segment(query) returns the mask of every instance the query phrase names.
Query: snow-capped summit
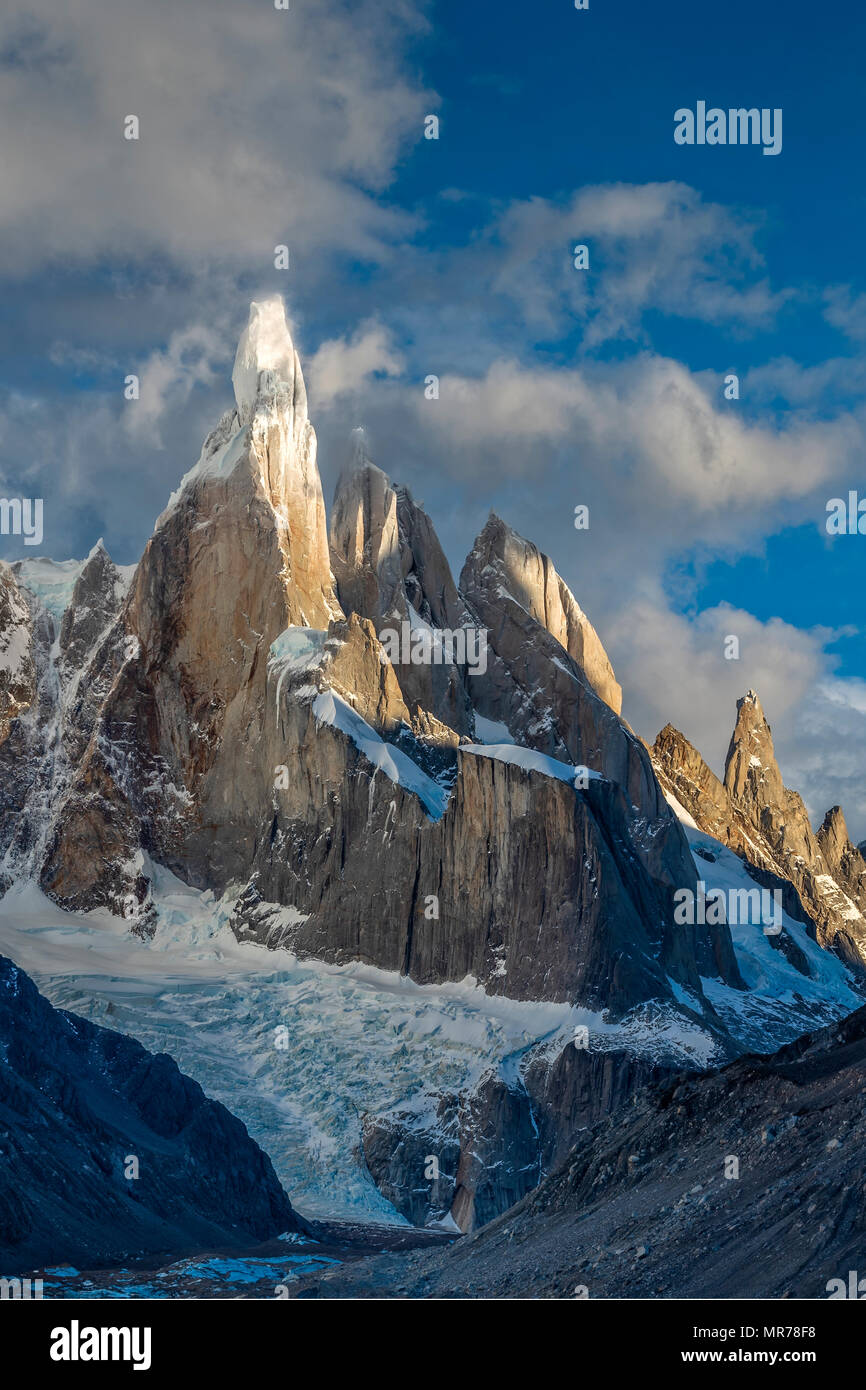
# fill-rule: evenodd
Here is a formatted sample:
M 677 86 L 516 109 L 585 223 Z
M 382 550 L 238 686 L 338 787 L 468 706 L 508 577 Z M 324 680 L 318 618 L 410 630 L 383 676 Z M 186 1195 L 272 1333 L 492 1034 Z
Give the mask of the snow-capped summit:
M 280 296 L 263 301 L 251 303 L 248 323 L 239 340 L 232 375 L 232 380 L 240 424 L 244 425 L 249 421 L 259 394 L 261 372 L 270 372 L 273 385 L 280 381 L 293 389 L 300 370 L 285 312 L 285 304 Z

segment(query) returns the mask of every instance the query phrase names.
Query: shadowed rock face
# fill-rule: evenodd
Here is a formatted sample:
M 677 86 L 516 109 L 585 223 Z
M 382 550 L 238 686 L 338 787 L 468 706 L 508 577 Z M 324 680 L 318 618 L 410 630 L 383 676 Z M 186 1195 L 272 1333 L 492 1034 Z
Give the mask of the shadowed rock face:
M 817 940 L 860 969 L 866 960 L 866 861 L 850 841 L 840 807 L 830 810 L 817 834 L 813 831 L 801 796 L 785 787 L 775 755 L 771 731 L 756 693 L 751 691 L 737 703 L 737 721 L 727 755 L 724 783 L 718 780 L 689 742 L 669 724 L 657 737 L 652 753 L 658 779 L 676 798 L 700 828 L 734 850 L 753 868 L 757 881 L 769 883 L 768 874 L 797 897 L 786 896 L 785 909 L 811 922 Z
M 356 430 L 353 460 L 337 481 L 331 525 L 331 555 L 342 607 L 370 620 L 378 634 L 388 629 L 402 634 L 402 623 L 454 630 L 472 621 L 455 587 L 449 566 L 428 517 L 404 488 L 393 489 L 387 476 L 368 459 L 363 435 Z M 472 733 L 471 699 L 466 668 L 445 659 L 440 665 L 393 661 L 403 696 L 416 721 L 431 716 L 458 737 Z
M 579 1133 L 559 1167 L 514 1207 L 481 1230 L 441 1251 L 379 1256 L 329 1272 L 315 1281 L 318 1298 L 373 1297 L 398 1289 L 403 1297 L 446 1298 L 822 1298 L 846 1296 L 849 1270 L 861 1270 L 866 1218 L 863 1177 L 866 1122 L 862 1101 L 866 1045 L 866 1009 L 839 1023 L 802 1038 L 771 1055 L 743 1057 L 718 1072 L 663 1077 L 633 1094 L 630 1103 Z M 737 1178 L 725 1176 L 730 1157 L 738 1160 Z
M 517 1203 L 569 1154 L 576 1135 L 630 1103 L 637 1090 L 675 1076 L 677 1068 L 620 1050 L 601 1052 L 566 1046 L 552 1062 L 540 1054 L 530 1061 L 522 1079 L 509 1081 L 490 1072 L 469 1095 L 440 1095 L 426 1112 L 396 1108 L 385 1114 L 364 1117 L 361 1150 L 367 1167 L 382 1192 L 415 1225 L 452 1224 L 465 1232 L 473 1231 Z
M 70 603 L 62 617 L 59 633 L 59 643 L 63 663 L 70 676 L 80 673 L 101 637 L 116 619 L 126 588 L 124 581 L 100 540 L 91 552 L 75 582 Z
M 428 1120 L 408 1112 L 365 1118 L 362 1139 L 363 1158 L 381 1191 L 406 1218 L 419 1226 L 450 1222 L 462 1231 L 473 1231 L 509 1207 L 537 1185 L 541 1174 L 539 1149 L 531 1104 L 522 1088 L 507 1085 L 502 1079 L 490 1073 L 468 1097 L 444 1096 Z
M 701 996 L 700 974 L 740 983 L 727 931 L 673 926 L 672 896 L 680 871 L 698 880 L 692 861 L 680 869 L 680 828 L 670 819 L 677 836 L 656 835 L 647 849 L 636 850 L 632 837 L 635 814 L 621 786 L 593 778 L 585 790 L 491 757 L 458 750 L 445 812 L 432 819 L 416 794 L 380 775 L 371 779 L 367 757 L 339 730 L 317 717 L 318 697 L 338 688 L 327 647 L 336 647 L 332 665 L 342 672 L 350 662 L 381 672 L 369 624 L 358 624 L 341 645 L 333 626 L 319 665 L 293 672 L 278 661 L 271 667 L 261 756 L 256 765 L 260 795 L 270 797 L 270 819 L 259 838 L 248 893 L 241 898 L 234 918 L 238 932 L 305 954 L 343 962 L 356 958 L 410 975 L 421 984 L 474 976 L 490 991 L 518 998 L 579 999 L 619 1011 L 654 996 L 672 998 L 670 977 Z M 279 763 L 305 771 L 278 790 L 266 786 L 270 769 Z M 408 736 L 399 746 L 421 763 L 422 753 Z M 297 910 L 289 922 L 278 916 L 281 903 Z M 438 900 L 435 918 L 425 913 L 431 894 Z M 368 722 L 378 717 L 368 705 Z
M 180 1072 L 169 1056 L 150 1054 L 135 1041 L 52 1007 L 37 991 L 31 980 L 9 960 L 0 956 L 0 1126 L 4 1156 L 0 1169 L 0 1268 L 5 1276 L 51 1262 L 109 1263 L 148 1253 L 184 1253 L 205 1246 L 243 1246 L 304 1227 L 278 1183 L 270 1161 L 249 1137 L 243 1124 Z M 138 1161 L 138 1178 L 126 1178 L 131 1155 Z

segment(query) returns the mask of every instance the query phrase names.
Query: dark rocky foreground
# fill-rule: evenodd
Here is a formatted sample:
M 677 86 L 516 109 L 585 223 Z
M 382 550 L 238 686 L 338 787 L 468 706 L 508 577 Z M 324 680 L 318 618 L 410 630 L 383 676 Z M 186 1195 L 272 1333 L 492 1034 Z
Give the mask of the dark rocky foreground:
M 510 1211 L 444 1250 L 385 1254 L 304 1277 L 289 1296 L 309 1297 L 510 1298 L 828 1298 L 827 1281 L 866 1269 L 866 1106 L 866 1008 L 841 1023 L 804 1037 L 769 1056 L 748 1056 L 711 1075 L 684 1075 L 635 1095 L 633 1105 L 583 1132 L 563 1165 Z M 739 1178 L 724 1176 L 733 1158 L 738 1162 Z
M 50 1006 L 24 972 L 0 955 L 0 1275 L 9 1276 L 31 1268 L 64 1261 L 93 1266 L 138 1259 L 147 1254 L 179 1255 L 202 1249 L 247 1247 L 281 1233 L 305 1230 L 278 1181 L 270 1161 L 249 1136 L 243 1124 L 181 1072 L 169 1056 L 151 1054 L 137 1042 Z M 130 1156 L 137 1158 L 139 1177 L 126 1178 Z

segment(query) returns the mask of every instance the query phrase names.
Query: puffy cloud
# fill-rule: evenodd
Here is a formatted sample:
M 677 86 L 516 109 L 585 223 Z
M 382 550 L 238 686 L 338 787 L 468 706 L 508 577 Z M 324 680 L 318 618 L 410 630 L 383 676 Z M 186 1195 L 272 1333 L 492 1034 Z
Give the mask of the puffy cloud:
M 749 687 L 757 689 L 769 721 L 787 721 L 828 667 L 824 649 L 831 634 L 825 630 L 807 631 L 775 618 L 764 623 L 746 611 L 724 603 L 691 616 L 673 610 L 655 587 L 647 586 L 605 627 L 605 641 L 614 658 L 618 677 L 623 684 L 626 716 L 650 743 L 667 721 L 674 724 L 695 745 L 720 776 L 736 715 L 736 701 Z M 726 638 L 738 638 L 739 659 L 725 658 Z
M 792 719 L 787 719 L 781 734 L 776 740 L 781 764 L 788 783 L 803 792 L 813 824 L 817 825 L 832 805 L 841 804 L 852 839 L 856 843 L 866 838 L 866 682 L 856 678 L 841 679 L 829 673 L 806 693 Z
M 628 362 L 579 368 L 528 368 L 515 361 L 495 361 L 482 377 L 442 376 L 439 401 L 429 404 L 417 389 L 409 398 L 413 412 L 443 449 L 443 463 L 460 477 L 470 465 L 478 476 L 529 476 L 537 469 L 539 446 L 565 448 L 579 459 L 582 472 L 607 477 L 612 488 L 626 482 L 642 511 L 675 504 L 685 508 L 684 520 L 722 512 L 722 521 L 739 511 L 771 504 L 782 498 L 805 498 L 844 470 L 864 447 L 863 421 L 845 412 L 830 420 L 814 420 L 804 413 L 790 412 L 783 427 L 749 422 L 722 398 L 722 377 L 718 378 L 716 400 L 709 395 L 706 381 L 673 360 L 646 354 Z
M 404 368 L 404 358 L 394 347 L 391 333 L 383 325 L 371 321 L 359 326 L 350 339 L 339 338 L 324 341 L 310 359 L 305 374 L 309 379 L 311 399 L 314 407 L 328 408 L 338 397 L 355 394 L 368 385 L 371 378 L 380 375 L 391 377 L 398 376 Z
M 0 210 L 0 267 L 12 276 L 52 263 L 94 262 L 106 257 L 125 263 L 151 254 L 203 274 L 214 263 L 267 265 L 278 243 L 288 243 L 301 262 L 314 249 L 350 248 L 354 257 L 378 259 L 411 221 L 376 197 L 387 184 L 406 143 L 417 137 L 431 98 L 404 76 L 404 49 L 423 24 L 423 5 L 403 0 L 335 0 L 326 6 L 236 5 L 223 0 L 148 0 L 84 0 L 60 9 L 41 0 L 9 0 L 0 23 L 0 124 L 16 136 L 4 144 L 4 196 Z M 130 114 L 140 120 L 140 139 L 124 139 L 124 120 Z
M 217 367 L 224 365 L 229 351 L 229 338 L 215 325 L 196 324 L 172 334 L 165 350 L 152 352 L 135 374 L 139 376 L 139 400 L 126 402 L 121 419 L 125 432 L 163 448 L 159 424 L 169 408 L 185 405 L 196 386 L 214 384 L 217 380 Z

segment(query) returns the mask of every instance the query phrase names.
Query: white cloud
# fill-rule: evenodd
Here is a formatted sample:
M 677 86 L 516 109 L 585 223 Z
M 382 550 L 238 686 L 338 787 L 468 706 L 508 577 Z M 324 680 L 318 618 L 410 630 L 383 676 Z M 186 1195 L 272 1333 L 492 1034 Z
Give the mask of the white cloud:
M 706 374 L 700 378 L 676 361 L 647 354 L 623 364 L 577 368 L 528 368 L 515 361 L 495 361 L 482 377 L 442 376 L 439 401 L 427 402 L 416 388 L 408 399 L 415 415 L 438 440 L 446 463 L 458 477 L 470 466 L 479 475 L 530 476 L 537 468 L 536 445 L 566 446 L 579 458 L 582 472 L 626 481 L 643 511 L 676 505 L 683 507 L 682 524 L 725 509 L 724 521 L 739 512 L 791 498 L 805 498 L 844 470 L 863 451 L 863 423 L 846 413 L 829 420 L 813 420 L 803 413 L 790 412 L 783 427 L 746 422 L 735 404 L 723 401 L 721 376 L 715 402 L 708 393 Z
M 379 200 L 405 147 L 419 136 L 431 97 L 404 76 L 404 49 L 423 25 L 423 0 L 339 0 L 282 11 L 269 4 L 212 4 L 202 0 L 83 0 L 59 8 L 42 0 L 10 0 L 0 22 L 0 125 L 16 137 L 4 142 L 4 196 L 0 205 L 0 267 L 15 276 L 54 262 L 64 265 L 110 257 L 125 263 L 152 254 L 201 273 L 215 262 L 263 268 L 273 264 L 273 247 L 285 241 L 302 265 L 306 256 L 338 247 L 358 258 L 380 258 L 411 221 Z M 131 113 L 140 119 L 140 140 L 124 139 L 124 119 Z
M 404 368 L 404 358 L 394 347 L 391 333 L 381 324 L 371 321 L 359 326 L 350 339 L 338 338 L 323 342 L 310 359 L 305 374 L 309 382 L 311 399 L 316 407 L 325 409 L 339 397 L 356 393 L 368 385 L 371 378 L 377 375 L 392 377 L 398 376 Z
M 136 373 L 139 377 L 139 400 L 124 401 L 122 423 L 126 432 L 158 447 L 162 447 L 159 424 L 167 409 L 185 404 L 196 386 L 214 384 L 217 380 L 216 367 L 224 365 L 229 348 L 229 338 L 215 326 L 197 324 L 172 334 L 166 349 L 153 351 Z
M 565 203 L 536 198 L 510 205 L 487 236 L 502 250 L 491 288 L 514 299 L 529 322 L 552 334 L 575 317 L 584 324 L 583 347 L 590 347 L 612 338 L 642 338 L 644 316 L 648 310 L 747 329 L 768 327 L 792 293 L 772 291 L 765 277 L 755 280 L 763 265 L 756 241 L 759 220 L 717 204 L 705 203 L 696 189 L 675 182 L 638 185 L 621 184 L 582 188 Z M 590 270 L 575 270 L 571 253 L 576 244 L 589 246 Z
M 827 321 L 853 340 L 860 343 L 866 342 L 866 294 L 854 295 L 850 286 L 837 285 L 827 288 L 824 296 L 825 306 L 824 315 Z
M 776 618 L 763 622 L 748 612 L 724 603 L 691 616 L 673 611 L 658 590 L 651 586 L 621 610 L 619 614 L 604 630 L 605 643 L 613 654 L 618 678 L 624 686 L 625 714 L 649 743 L 668 721 L 689 738 L 717 774 L 722 775 L 725 755 L 736 716 L 736 701 L 749 687 L 757 689 L 770 723 L 787 719 L 828 667 L 824 652 L 828 636 L 827 630 L 805 631 Z M 732 635 L 739 640 L 739 659 L 725 659 L 725 642 Z

